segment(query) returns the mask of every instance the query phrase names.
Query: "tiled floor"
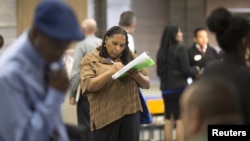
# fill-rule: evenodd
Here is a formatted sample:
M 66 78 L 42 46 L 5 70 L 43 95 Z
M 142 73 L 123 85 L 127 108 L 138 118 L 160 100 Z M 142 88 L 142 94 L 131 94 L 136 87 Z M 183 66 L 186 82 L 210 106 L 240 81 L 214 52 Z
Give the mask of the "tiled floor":
M 164 141 L 164 120 L 163 116 L 156 116 L 158 117 L 153 117 L 153 122 L 152 124 L 142 125 L 141 126 L 140 141 Z

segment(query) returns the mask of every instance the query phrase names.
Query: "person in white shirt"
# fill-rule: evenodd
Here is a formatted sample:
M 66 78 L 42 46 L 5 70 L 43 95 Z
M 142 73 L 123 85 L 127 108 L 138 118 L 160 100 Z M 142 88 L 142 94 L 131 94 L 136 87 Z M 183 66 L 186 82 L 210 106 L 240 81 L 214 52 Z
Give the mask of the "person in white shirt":
M 208 34 L 206 29 L 204 28 L 196 28 L 194 31 L 194 42 L 192 46 L 188 48 L 188 52 L 190 64 L 192 66 L 199 66 L 199 68 L 201 68 L 202 71 L 203 69 L 207 64 L 211 62 L 219 59 L 218 55 L 214 47 L 210 46 L 208 42 Z M 197 77 L 194 77 L 193 80 L 198 79 Z
M 136 50 L 135 49 L 133 36 L 131 35 L 134 31 L 136 26 L 136 18 L 135 14 L 131 11 L 123 11 L 125 12 L 121 13 L 119 22 L 119 26 L 121 26 L 128 34 L 127 33 L 128 37 L 128 43 L 129 43 L 128 45 L 131 51 L 136 53 Z

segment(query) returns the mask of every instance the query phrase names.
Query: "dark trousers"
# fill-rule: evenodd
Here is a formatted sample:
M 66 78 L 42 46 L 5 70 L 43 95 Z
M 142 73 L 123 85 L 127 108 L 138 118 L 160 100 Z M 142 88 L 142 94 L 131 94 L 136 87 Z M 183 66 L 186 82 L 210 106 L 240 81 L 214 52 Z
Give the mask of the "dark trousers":
M 87 96 L 83 95 L 80 95 L 79 102 L 78 100 L 77 107 L 77 115 L 78 125 L 83 128 L 84 128 L 84 133 L 83 131 L 81 138 L 83 139 L 80 141 L 92 141 L 92 137 L 90 129 L 90 117 L 89 104 Z
M 92 132 L 92 141 L 139 141 L 140 127 L 140 115 L 138 111 L 137 113 L 129 115 L 127 115 L 100 129 L 96 130 Z
M 69 124 L 65 124 L 66 126 L 66 128 L 70 141 L 82 141 L 81 137 L 82 133 L 86 130 L 84 128 Z M 52 139 L 51 141 L 53 141 Z

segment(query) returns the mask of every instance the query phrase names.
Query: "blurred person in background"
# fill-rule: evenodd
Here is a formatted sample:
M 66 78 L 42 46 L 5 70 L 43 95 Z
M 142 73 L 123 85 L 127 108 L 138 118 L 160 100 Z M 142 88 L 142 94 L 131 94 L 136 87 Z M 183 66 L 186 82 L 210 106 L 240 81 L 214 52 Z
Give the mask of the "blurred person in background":
M 136 18 L 135 13 L 134 13 L 131 11 L 125 11 L 120 15 L 119 26 L 120 26 L 127 32 L 128 40 L 128 46 L 133 53 L 137 54 L 137 52 L 135 46 L 134 39 L 132 35 L 135 29 L 136 25 Z M 142 105 L 144 109 L 143 108 L 143 112 L 141 112 L 141 124 L 147 124 L 152 122 L 151 114 L 148 112 L 147 105 L 146 105 L 144 96 L 140 88 L 139 89 L 139 97 L 140 95 Z M 145 116 L 145 115 L 149 115 L 150 116 Z
M 78 40 L 82 40 L 83 35 L 79 27 L 78 22 L 72 9 L 66 4 L 60 1 L 45 1 L 41 1 L 36 8 L 32 25 L 30 29 L 22 34 L 13 44 L 8 47 L 0 57 L 0 86 L 1 90 L 0 109 L 1 114 L 0 119 L 0 141 L 69 141 L 69 136 L 61 117 L 61 106 L 64 100 L 68 87 L 69 81 L 65 70 L 63 64 L 62 56 L 64 52 L 69 46 L 72 41 Z
M 242 124 L 242 118 L 240 112 L 240 103 L 238 95 L 238 91 L 236 89 L 234 85 L 225 79 L 218 77 L 202 77 L 187 87 L 184 91 L 181 97 L 180 102 L 181 114 L 181 118 L 183 122 L 185 137 L 186 141 L 208 141 L 208 125 L 223 125 Z
M 191 66 L 199 66 L 201 70 L 206 66 L 206 64 L 210 62 L 218 59 L 218 55 L 215 49 L 208 44 L 208 34 L 205 28 L 196 28 L 194 31 L 194 44 L 188 49 L 189 59 Z M 193 80 L 197 79 L 193 77 Z
M 130 35 L 134 32 L 136 25 L 136 18 L 135 14 L 131 11 L 124 11 L 120 16 L 119 24 L 122 28 L 126 29 L 124 30 L 128 33 L 127 37 L 128 35 L 128 45 L 131 51 L 136 53 L 136 51 L 134 43 L 134 39 L 132 35 Z
M 73 105 L 77 104 L 77 117 L 78 125 L 83 127 L 85 130 L 82 136 L 82 141 L 91 141 L 90 120 L 89 107 L 89 103 L 86 95 L 82 95 L 80 91 L 77 95 L 77 91 L 78 87 L 80 84 L 80 64 L 83 58 L 87 53 L 91 52 L 97 47 L 101 45 L 102 41 L 103 40 L 99 38 L 95 36 L 95 35 L 97 31 L 97 24 L 95 20 L 93 19 L 85 19 L 82 23 L 82 29 L 85 36 L 85 39 L 77 44 L 74 53 L 73 65 L 71 73 L 71 88 L 70 92 L 69 103 Z M 79 99 L 76 98 L 79 97 Z
M 214 62 L 205 67 L 203 76 L 212 76 L 214 75 L 223 77 L 232 82 L 236 87 L 239 92 L 239 96 L 241 105 L 241 113 L 243 117 L 243 124 L 250 124 L 250 105 L 249 101 L 250 97 L 249 92 L 250 92 L 250 88 L 248 84 L 250 84 L 250 68 L 246 64 L 246 60 L 245 56 L 247 52 L 247 50 L 250 46 L 250 24 L 248 19 L 242 17 L 234 16 L 225 8 L 220 7 L 213 10 L 209 16 L 207 20 L 207 24 L 210 31 L 214 33 L 216 36 L 217 41 L 224 52 L 224 57 L 223 61 Z
M 164 30 L 161 39 L 160 47 L 157 53 L 157 74 L 160 79 L 160 88 L 164 102 L 165 108 L 165 135 L 166 141 L 173 141 L 173 135 L 174 125 L 176 125 L 176 141 L 183 141 L 183 128 L 181 120 L 179 114 L 179 99 L 183 90 L 187 85 L 187 77 L 194 77 L 199 75 L 200 71 L 199 67 L 195 66 L 191 67 L 189 62 L 187 49 L 179 44 L 183 41 L 183 34 L 179 26 L 173 25 L 167 25 Z

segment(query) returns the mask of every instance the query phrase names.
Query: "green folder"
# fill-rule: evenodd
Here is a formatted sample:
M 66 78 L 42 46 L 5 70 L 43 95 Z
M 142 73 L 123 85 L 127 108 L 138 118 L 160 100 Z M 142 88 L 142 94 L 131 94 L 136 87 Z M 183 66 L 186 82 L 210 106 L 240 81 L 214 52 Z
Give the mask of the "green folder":
M 149 67 L 154 65 L 155 63 L 151 57 L 149 56 L 147 52 L 145 52 L 143 53 L 136 58 L 125 66 L 120 70 L 113 75 L 112 78 L 115 79 L 125 76 L 127 71 L 129 71 L 131 69 L 141 70 L 141 69 Z
M 140 64 L 134 66 L 133 68 L 137 70 L 141 70 L 141 69 L 149 67 L 154 65 L 155 63 L 150 57 L 147 61 Z

